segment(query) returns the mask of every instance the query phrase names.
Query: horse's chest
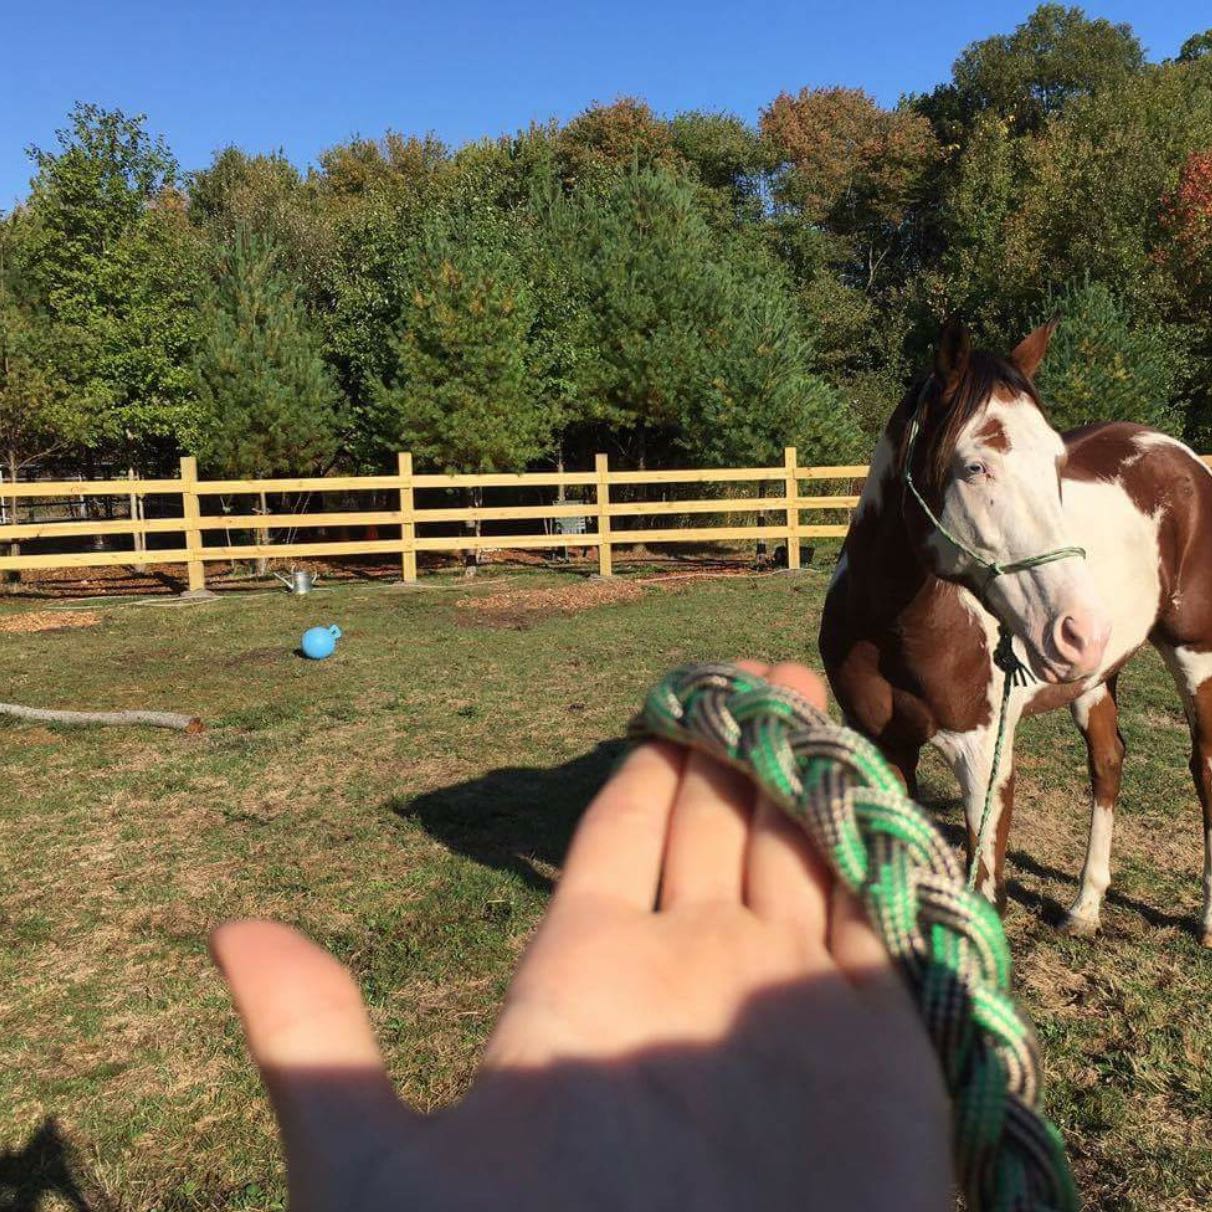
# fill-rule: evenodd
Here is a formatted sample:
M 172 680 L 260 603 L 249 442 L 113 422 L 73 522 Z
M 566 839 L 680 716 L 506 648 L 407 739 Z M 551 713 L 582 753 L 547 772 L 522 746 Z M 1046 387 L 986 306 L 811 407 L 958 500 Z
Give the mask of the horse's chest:
M 948 585 L 915 601 L 903 614 L 897 627 L 900 649 L 918 694 L 928 706 L 935 730 L 966 731 L 984 726 L 990 721 L 990 688 L 993 675 L 992 653 L 997 641 L 995 625 L 966 591 Z
M 1102 665 L 1093 682 L 1101 681 L 1106 671 L 1118 666 L 1147 640 L 1162 604 L 1161 560 L 1159 543 L 1160 511 L 1150 515 L 1137 507 L 1119 484 L 1099 481 L 1065 481 L 1064 508 L 1074 540 L 1086 550 L 1088 567 L 1101 601 L 1111 620 L 1111 632 Z

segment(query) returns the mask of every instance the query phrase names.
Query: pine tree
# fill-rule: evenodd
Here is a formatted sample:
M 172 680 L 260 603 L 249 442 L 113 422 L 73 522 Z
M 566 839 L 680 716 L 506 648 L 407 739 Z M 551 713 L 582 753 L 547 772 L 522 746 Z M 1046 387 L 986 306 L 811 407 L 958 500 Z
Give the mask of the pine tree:
M 789 442 L 802 443 L 813 459 L 853 454 L 861 436 L 848 404 L 815 373 L 812 348 L 784 274 L 758 241 L 713 233 L 691 184 L 659 170 L 630 173 L 608 196 L 582 198 L 569 217 L 570 290 L 582 295 L 587 349 L 577 368 L 582 398 L 627 446 L 626 455 L 641 465 L 655 456 L 715 464 L 774 461 Z
M 206 470 L 226 476 L 251 478 L 316 471 L 332 458 L 339 441 L 338 391 L 320 352 L 320 341 L 309 325 L 308 315 L 277 266 L 273 247 L 260 238 L 240 232 L 222 258 L 215 284 L 203 310 L 201 347 L 195 361 L 199 395 L 199 428 L 191 443 Z
M 1073 285 L 1050 300 L 1045 312 L 1062 318 L 1037 379 L 1054 427 L 1064 430 L 1095 421 L 1131 420 L 1175 434 L 1182 434 L 1182 414 L 1171 404 L 1183 365 L 1183 353 L 1171 332 L 1161 325 L 1133 318 L 1125 304 L 1105 284 L 1089 281 Z
M 399 373 L 380 389 L 378 401 L 384 430 L 420 461 L 456 472 L 520 471 L 548 450 L 555 416 L 536 397 L 528 376 L 527 345 L 534 310 L 519 269 L 508 251 L 494 241 L 463 243 L 439 237 L 421 258 L 417 284 L 401 318 L 396 350 Z

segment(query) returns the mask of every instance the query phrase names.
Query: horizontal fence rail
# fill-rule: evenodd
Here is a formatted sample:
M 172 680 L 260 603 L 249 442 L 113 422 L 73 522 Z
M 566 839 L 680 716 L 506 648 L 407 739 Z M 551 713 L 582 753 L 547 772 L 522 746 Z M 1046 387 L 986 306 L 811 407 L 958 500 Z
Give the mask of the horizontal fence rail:
M 847 524 L 803 523 L 802 513 L 853 510 L 858 495 L 804 495 L 803 482 L 862 480 L 867 466 L 800 467 L 796 448 L 786 448 L 783 466 L 615 472 L 603 453 L 596 457 L 594 471 L 505 474 L 414 474 L 410 453 L 399 454 L 397 474 L 244 480 L 200 480 L 194 458 L 181 458 L 179 479 L 5 482 L 0 491 L 10 521 L 0 526 L 0 571 L 183 564 L 191 591 L 204 588 L 206 563 L 242 559 L 324 557 L 377 554 L 398 554 L 404 581 L 417 578 L 417 553 L 511 549 L 596 548 L 600 575 L 611 576 L 613 548 L 635 544 L 757 540 L 785 541 L 789 568 L 799 568 L 801 541 L 846 535 Z M 325 512 L 238 512 L 206 513 L 217 498 L 288 494 L 377 493 L 376 507 Z M 79 502 L 87 514 L 87 497 L 128 500 L 131 517 L 20 521 L 17 510 L 38 501 Z M 758 494 L 704 499 L 612 500 L 612 488 L 705 484 L 744 485 L 758 485 Z M 537 505 L 484 505 L 478 502 L 483 489 L 585 489 L 588 499 Z M 133 550 L 76 550 L 31 554 L 15 549 L 22 541 L 107 536 L 130 535 Z M 756 514 L 752 524 L 626 528 L 625 519 Z M 398 527 L 400 537 L 298 541 L 295 534 L 328 527 Z M 543 533 L 482 534 L 480 523 L 551 521 L 583 519 L 582 527 L 555 527 Z M 472 489 L 476 500 L 469 505 L 422 507 L 416 501 L 417 490 Z M 144 518 L 148 497 L 166 498 L 171 516 Z M 424 529 L 437 524 L 463 524 L 467 533 L 427 534 Z M 148 548 L 147 535 L 178 535 L 168 547 Z M 271 532 L 291 531 L 284 542 L 269 542 Z

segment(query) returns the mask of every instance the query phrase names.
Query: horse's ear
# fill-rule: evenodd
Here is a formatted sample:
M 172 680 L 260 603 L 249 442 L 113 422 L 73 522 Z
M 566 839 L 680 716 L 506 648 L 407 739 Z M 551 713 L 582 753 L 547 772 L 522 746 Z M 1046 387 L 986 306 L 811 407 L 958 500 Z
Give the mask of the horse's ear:
M 1054 316 L 1044 324 L 1037 328 L 1019 343 L 1010 355 L 1010 360 L 1027 378 L 1032 378 L 1045 357 L 1050 340 L 1059 323 L 1059 316 Z
M 934 362 L 934 371 L 945 395 L 955 386 L 966 372 L 971 354 L 971 340 L 967 329 L 958 319 L 952 318 L 945 323 L 941 331 Z

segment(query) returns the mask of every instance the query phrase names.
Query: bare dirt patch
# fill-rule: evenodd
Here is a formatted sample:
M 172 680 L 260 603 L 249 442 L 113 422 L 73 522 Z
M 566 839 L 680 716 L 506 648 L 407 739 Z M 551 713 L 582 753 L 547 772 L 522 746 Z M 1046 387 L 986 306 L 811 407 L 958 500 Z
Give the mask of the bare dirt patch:
M 645 595 L 643 586 L 633 581 L 619 581 L 594 582 L 535 589 L 509 589 L 485 595 L 465 598 L 457 603 L 457 609 L 476 615 L 478 620 L 490 626 L 526 628 L 546 617 L 567 616 L 605 605 L 637 601 Z
M 101 615 L 95 611 L 83 611 L 41 611 L 25 612 L 0 619 L 0 632 L 24 634 L 95 626 L 101 622 Z

